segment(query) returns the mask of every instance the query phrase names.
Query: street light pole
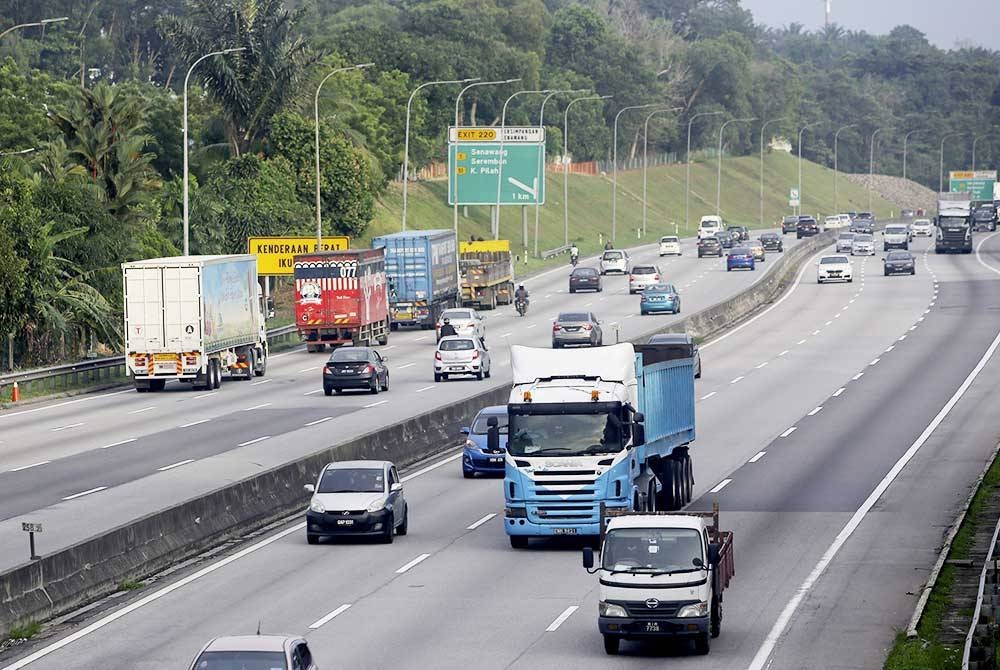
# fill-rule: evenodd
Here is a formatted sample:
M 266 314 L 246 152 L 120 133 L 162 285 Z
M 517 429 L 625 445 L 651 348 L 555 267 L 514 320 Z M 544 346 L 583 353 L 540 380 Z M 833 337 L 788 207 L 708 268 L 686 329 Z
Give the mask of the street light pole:
M 988 135 L 982 135 L 974 137 L 972 148 L 972 164 L 971 168 L 973 172 L 975 172 L 976 166 L 976 147 L 979 140 L 984 139 L 988 137 Z
M 508 97 L 504 104 L 501 116 L 500 137 L 498 153 L 496 202 L 493 227 L 494 239 L 499 239 L 501 197 L 502 189 L 502 174 L 504 162 L 504 148 L 506 113 L 509 103 L 516 97 L 523 94 L 534 94 L 545 95 L 551 93 L 550 89 L 542 90 L 527 90 L 517 91 Z M 526 255 L 527 239 L 527 231 L 526 210 L 522 210 L 523 234 L 522 236 Z M 539 192 L 535 191 L 536 200 Z
M 873 132 L 870 139 L 870 175 L 868 187 L 868 211 L 872 212 L 872 197 L 874 185 L 874 153 L 876 137 L 881 132 L 882 128 L 880 127 Z
M 952 137 L 960 137 L 969 133 L 964 131 L 960 131 L 958 132 L 946 133 L 941 140 L 939 156 L 939 193 L 943 191 L 944 159 L 944 145 L 947 140 Z
M 543 100 L 540 108 L 539 127 L 544 129 L 544 111 L 547 103 L 554 95 L 573 93 L 585 93 L 590 91 L 583 89 L 575 89 L 573 90 L 565 89 L 561 90 L 551 91 Z M 539 229 L 540 201 L 539 194 L 536 193 L 535 203 L 534 240 L 533 254 L 537 259 L 539 252 Z M 539 158 L 539 173 L 544 180 L 545 158 L 544 143 Z
M 32 22 L 15 25 L 3 31 L 0 35 L 0 39 L 13 31 L 29 27 L 44 26 L 53 23 L 67 21 L 69 17 L 61 17 L 57 18 L 44 19 L 36 22 Z
M 469 90 L 475 87 L 491 85 L 499 85 L 511 83 L 520 82 L 522 78 L 513 78 L 504 80 L 481 82 L 474 82 L 462 88 L 456 97 L 454 124 L 457 128 L 460 122 L 460 106 L 463 95 Z M 453 210 L 453 226 L 457 238 L 458 232 L 458 185 L 459 181 L 456 175 L 448 174 L 449 182 L 451 185 L 453 179 L 453 187 L 452 196 L 454 201 Z
M 710 116 L 724 114 L 723 110 L 699 113 L 692 116 L 689 120 L 687 130 L 686 170 L 685 193 L 685 228 L 689 225 L 690 220 L 689 213 L 689 201 L 690 185 L 691 163 L 690 157 L 692 125 L 697 118 L 704 116 Z
M 574 99 L 569 102 L 564 111 L 563 148 L 563 164 L 564 168 L 563 172 L 564 180 L 563 188 L 564 192 L 564 246 L 569 246 L 568 221 L 568 210 L 569 192 L 568 187 L 569 161 L 568 140 L 569 136 L 568 129 L 568 116 L 570 108 L 577 102 L 609 99 L 612 95 L 599 95 L 597 96 L 587 96 Z
M 834 213 L 839 213 L 839 158 L 838 154 L 839 150 L 839 136 L 842 131 L 858 126 L 856 124 L 849 124 L 839 128 L 835 133 L 834 148 Z
M 777 123 L 787 121 L 789 117 L 780 117 L 782 118 L 770 119 L 762 124 L 760 132 L 760 177 L 759 216 L 759 224 L 762 229 L 764 225 L 764 137 L 767 126 L 773 123 Z
M 731 123 L 744 122 L 748 123 L 757 120 L 755 116 L 741 119 L 731 119 L 724 122 L 720 128 L 717 157 L 717 188 L 716 211 L 716 216 L 721 216 L 721 190 L 722 168 L 722 149 L 724 128 Z
M 647 232 L 647 180 L 648 158 L 648 129 L 649 123 L 652 117 L 658 114 L 666 112 L 675 112 L 684 108 L 675 106 L 674 108 L 663 108 L 652 111 L 646 118 L 644 123 L 643 140 L 643 156 L 642 179 L 643 186 L 642 195 L 642 236 L 645 237 Z
M 614 245 L 616 238 L 617 221 L 616 218 L 617 182 L 618 165 L 617 158 L 617 150 L 618 122 L 622 114 L 627 111 L 635 109 L 643 109 L 656 106 L 657 102 L 648 104 L 629 106 L 624 107 L 618 111 L 614 119 L 613 130 L 613 167 L 612 204 L 612 220 L 611 241 Z
M 904 136 L 903 148 L 902 169 L 902 178 L 905 180 L 907 177 L 907 161 L 908 141 L 910 136 L 921 131 L 918 129 L 907 132 Z
M 809 129 L 816 126 L 821 125 L 822 122 L 815 122 L 810 124 L 807 124 L 801 128 L 798 134 L 798 181 L 799 205 L 797 213 L 801 213 L 802 203 L 804 200 L 802 190 L 802 137 L 804 132 Z
M 210 52 L 200 57 L 190 66 L 185 77 L 183 91 L 183 125 L 182 129 L 183 151 L 183 184 L 182 188 L 183 194 L 182 214 L 183 222 L 183 256 L 189 256 L 189 139 L 188 116 L 188 85 L 191 74 L 198 64 L 210 57 L 246 50 L 241 47 Z

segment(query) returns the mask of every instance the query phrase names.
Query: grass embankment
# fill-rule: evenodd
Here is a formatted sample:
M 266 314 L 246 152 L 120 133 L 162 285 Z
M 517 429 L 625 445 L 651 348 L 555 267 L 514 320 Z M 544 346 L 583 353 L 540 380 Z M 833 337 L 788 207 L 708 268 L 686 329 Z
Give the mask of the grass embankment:
M 648 169 L 647 243 L 676 230 L 680 235 L 693 235 L 701 215 L 715 212 L 717 164 L 712 160 L 691 165 L 690 223 L 685 224 L 685 166 L 681 164 Z M 569 240 L 576 243 L 584 255 L 597 252 L 611 232 L 611 176 L 569 175 Z M 759 228 L 759 157 L 724 158 L 721 209 L 725 221 Z M 447 204 L 447 183 L 444 179 L 409 184 L 407 222 L 410 229 L 452 228 L 452 210 Z M 765 158 L 765 185 L 764 222 L 769 227 L 790 211 L 787 205 L 789 188 L 798 183 L 797 159 L 787 154 L 772 154 Z M 632 170 L 618 173 L 617 242 L 622 246 L 635 244 L 642 225 L 642 171 Z M 547 174 L 546 203 L 540 209 L 539 251 L 563 245 L 563 174 L 551 171 Z M 834 208 L 834 187 L 833 170 L 803 160 L 803 214 L 832 213 Z M 402 202 L 401 188 L 395 184 L 381 200 L 367 238 L 400 230 Z M 490 239 L 489 206 L 469 207 L 469 218 L 459 217 L 459 240 L 467 240 L 471 234 Z M 843 211 L 868 209 L 868 192 L 842 175 L 839 180 L 839 209 Z M 519 207 L 502 207 L 500 238 L 511 240 L 517 254 L 523 255 L 521 213 Z M 563 257 L 544 262 L 531 257 L 534 245 L 534 207 L 528 207 L 529 257 L 527 265 L 518 265 L 528 272 L 568 261 Z M 898 207 L 876 195 L 871 204 L 881 218 Z

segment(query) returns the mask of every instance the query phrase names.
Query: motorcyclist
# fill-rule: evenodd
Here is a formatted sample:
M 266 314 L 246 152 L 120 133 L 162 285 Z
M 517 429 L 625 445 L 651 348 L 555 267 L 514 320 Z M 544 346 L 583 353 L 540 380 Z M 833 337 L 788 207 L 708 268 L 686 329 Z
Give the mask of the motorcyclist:
M 574 265 L 577 263 L 579 255 L 579 249 L 574 243 L 570 248 L 571 263 Z
M 523 284 L 519 284 L 514 294 L 515 304 L 522 303 L 524 304 L 524 309 L 526 310 L 529 303 L 529 294 Z
M 454 336 L 458 334 L 456 329 L 450 322 L 450 318 L 445 318 L 442 326 L 440 331 L 439 339 L 447 336 Z
M 614 247 L 610 239 L 605 243 L 604 248 L 606 250 L 612 250 Z

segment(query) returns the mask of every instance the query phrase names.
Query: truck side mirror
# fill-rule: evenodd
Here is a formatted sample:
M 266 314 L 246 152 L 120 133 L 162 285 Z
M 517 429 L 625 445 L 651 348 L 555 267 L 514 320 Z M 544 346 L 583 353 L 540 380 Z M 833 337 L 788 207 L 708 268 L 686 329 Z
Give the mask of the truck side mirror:
M 583 548 L 582 563 L 583 567 L 588 570 L 593 569 L 594 565 L 594 553 L 593 548 L 588 546 Z
M 718 565 L 720 558 L 720 549 L 719 544 L 715 543 L 710 543 L 708 547 L 708 557 L 709 565 L 714 566 Z

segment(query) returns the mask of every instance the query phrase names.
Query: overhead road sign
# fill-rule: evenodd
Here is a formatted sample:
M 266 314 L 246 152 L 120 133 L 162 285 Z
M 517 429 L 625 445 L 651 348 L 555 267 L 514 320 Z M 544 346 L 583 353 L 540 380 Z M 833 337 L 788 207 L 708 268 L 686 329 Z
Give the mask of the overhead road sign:
M 526 127 L 515 127 L 507 126 L 502 128 L 498 127 L 449 127 L 449 143 L 460 143 L 471 142 L 476 143 L 491 142 L 508 144 L 523 143 L 545 143 L 545 128 L 532 126 Z
M 995 187 L 997 180 L 997 171 L 950 171 L 949 192 L 967 192 L 971 194 L 971 199 L 977 201 L 988 201 L 993 200 Z
M 317 246 L 316 237 L 254 237 L 248 238 L 248 253 L 255 255 L 258 261 L 258 276 L 287 276 L 293 274 L 293 255 L 315 253 L 319 251 L 337 251 L 349 249 L 349 238 L 345 236 L 323 237 L 321 248 Z
M 498 173 L 502 168 L 499 205 L 526 205 L 545 204 L 544 158 L 545 144 L 531 143 L 504 143 L 502 150 L 499 142 L 475 143 L 449 143 L 449 168 L 448 205 L 497 205 Z

